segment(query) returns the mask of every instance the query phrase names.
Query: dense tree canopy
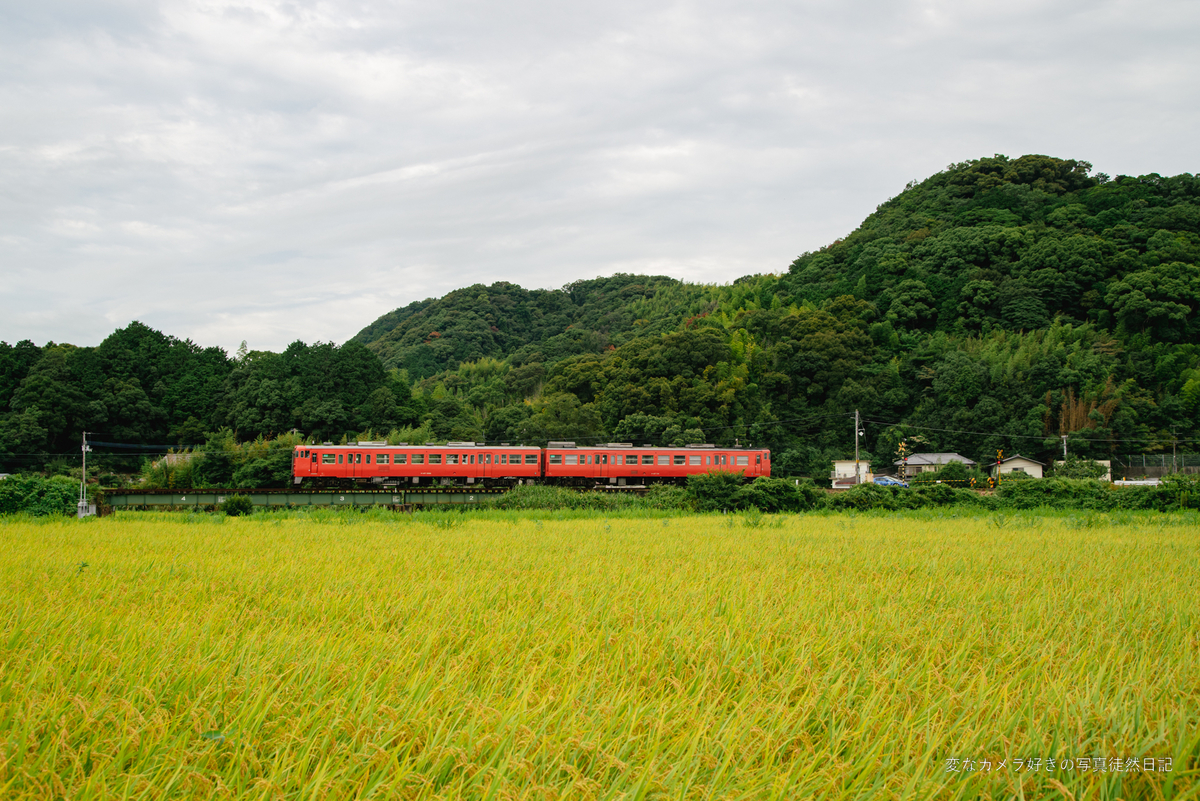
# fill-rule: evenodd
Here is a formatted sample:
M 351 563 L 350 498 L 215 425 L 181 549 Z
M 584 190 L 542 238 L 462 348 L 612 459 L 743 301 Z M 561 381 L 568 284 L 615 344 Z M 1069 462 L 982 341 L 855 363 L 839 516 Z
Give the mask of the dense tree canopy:
M 796 259 L 784 274 L 745 277 L 723 286 L 690 285 L 662 277 L 619 275 L 551 290 L 526 290 L 512 284 L 477 285 L 392 311 L 343 345 L 294 343 L 281 353 L 249 352 L 232 357 L 131 323 L 94 348 L 0 343 L 0 458 L 8 469 L 46 463 L 52 454 L 76 451 L 80 429 L 103 431 L 116 441 L 184 446 L 227 439 L 269 438 L 293 429 L 318 440 L 392 435 L 411 441 L 456 439 L 540 443 L 550 439 L 668 444 L 749 442 L 774 449 L 777 472 L 822 475 L 831 459 L 853 452 L 853 410 L 864 417 L 865 448 L 877 465 L 891 463 L 899 439 L 919 437 L 922 450 L 958 452 L 984 462 L 999 448 L 1048 461 L 1060 451 L 1062 435 L 1075 455 L 1093 458 L 1170 448 L 1171 440 L 1200 441 L 1200 177 L 1107 177 L 1085 162 L 1040 156 L 992 157 L 951 166 L 888 201 L 844 239 Z M 262 456 L 254 474 L 274 475 L 279 466 Z

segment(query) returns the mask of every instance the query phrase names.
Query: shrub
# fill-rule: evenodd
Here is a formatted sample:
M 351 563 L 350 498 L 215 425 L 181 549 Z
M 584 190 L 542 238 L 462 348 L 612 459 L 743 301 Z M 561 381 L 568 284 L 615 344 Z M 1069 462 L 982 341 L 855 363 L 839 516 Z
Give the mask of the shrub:
M 24 513 L 36 516 L 67 515 L 76 513 L 79 487 L 79 479 L 66 476 L 53 476 L 49 478 L 33 475 L 19 475 L 0 480 L 0 514 Z
M 1055 463 L 1051 468 L 1050 475 L 1055 478 L 1088 479 L 1098 480 L 1104 477 L 1108 472 L 1108 468 L 1098 462 L 1073 456 L 1069 456 L 1064 463 Z
M 695 501 L 685 488 L 669 484 L 654 484 L 648 490 L 642 499 L 648 508 L 659 510 L 693 510 L 695 506 Z
M 887 488 L 871 483 L 857 485 L 846 491 L 837 493 L 828 499 L 828 507 L 835 510 L 847 510 L 864 511 L 872 509 L 898 509 L 897 496 L 897 488 Z
M 804 482 L 803 489 L 791 480 L 778 478 L 757 477 L 752 483 L 743 486 L 735 493 L 734 500 L 738 508 L 755 508 L 764 512 L 793 512 L 813 509 L 823 501 L 823 493 L 809 481 Z
M 235 516 L 248 515 L 253 512 L 253 504 L 248 496 L 241 494 L 236 494 L 227 498 L 221 508 L 229 516 Z
M 687 479 L 687 491 L 695 500 L 695 506 L 698 511 L 714 511 L 739 509 L 745 506 L 744 498 L 738 493 L 742 488 L 744 478 L 741 472 L 733 473 L 716 471 L 706 473 L 689 475 Z

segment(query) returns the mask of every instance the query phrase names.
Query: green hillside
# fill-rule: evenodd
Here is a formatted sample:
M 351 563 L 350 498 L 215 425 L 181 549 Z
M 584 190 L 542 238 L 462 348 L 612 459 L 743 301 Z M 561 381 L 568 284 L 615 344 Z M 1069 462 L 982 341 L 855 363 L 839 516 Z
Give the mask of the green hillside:
M 1060 453 L 1063 434 L 1072 454 L 1094 457 L 1195 449 L 1200 431 L 1200 179 L 1193 175 L 1108 178 L 1084 162 L 1038 156 L 994 157 L 951 166 L 886 202 L 844 239 L 795 260 L 784 274 L 743 277 L 725 286 L 693 285 L 662 277 L 622 275 L 574 283 L 560 290 L 527 290 L 513 284 L 477 285 L 386 314 L 341 347 L 295 343 L 284 353 L 228 356 L 136 326 L 117 332 L 99 347 L 0 345 L 0 461 L 10 468 L 48 460 L 77 440 L 79 429 L 117 430 L 137 441 L 194 444 L 224 426 L 237 438 L 267 437 L 292 429 L 326 439 L 359 435 L 540 443 L 546 440 L 749 443 L 773 448 L 777 471 L 821 476 L 831 460 L 853 453 L 853 411 L 865 418 L 863 445 L 877 464 L 889 463 L 901 437 L 922 450 L 955 451 L 984 462 L 1002 448 L 1046 461 Z

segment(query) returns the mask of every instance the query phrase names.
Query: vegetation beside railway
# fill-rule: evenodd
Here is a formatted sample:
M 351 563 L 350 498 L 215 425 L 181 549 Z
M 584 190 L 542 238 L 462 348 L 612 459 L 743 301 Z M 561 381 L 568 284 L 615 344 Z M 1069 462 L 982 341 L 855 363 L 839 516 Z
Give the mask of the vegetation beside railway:
M 984 463 L 999 449 L 1049 461 L 1060 453 L 1064 436 L 1072 454 L 1103 460 L 1124 454 L 1194 449 L 1200 438 L 1200 181 L 1194 175 L 1109 178 L 1077 160 L 996 156 L 953 165 L 885 202 L 849 236 L 795 260 L 783 274 L 747 276 L 724 286 L 694 286 L 662 277 L 623 275 L 573 283 L 559 290 L 526 290 L 509 283 L 470 287 L 390 312 L 343 344 L 295 342 L 279 354 L 245 348 L 232 355 L 132 323 L 93 347 L 0 343 L 0 472 L 68 473 L 78 467 L 80 431 L 95 431 L 95 477 L 138 473 L 144 453 L 156 459 L 169 447 L 197 455 L 186 466 L 146 467 L 144 477 L 230 486 L 280 487 L 288 481 L 282 457 L 294 429 L 309 440 L 476 441 L 542 444 L 551 439 L 677 445 L 697 441 L 770 447 L 776 474 L 821 477 L 853 448 L 852 412 L 863 412 L 865 460 L 877 469 L 890 466 L 902 437 L 928 451 L 955 451 Z

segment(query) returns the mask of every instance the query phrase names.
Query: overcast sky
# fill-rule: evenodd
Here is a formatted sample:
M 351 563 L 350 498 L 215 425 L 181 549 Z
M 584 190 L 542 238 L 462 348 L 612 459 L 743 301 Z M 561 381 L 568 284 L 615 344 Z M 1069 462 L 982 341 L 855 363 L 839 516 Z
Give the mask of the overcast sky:
M 1109 174 L 1200 172 L 1200 4 L 1194 0 L 942 2 L 892 0 L 564 1 L 277 2 L 273 0 L 42 0 L 0 5 L 0 340 L 94 344 L 134 319 L 199 344 L 279 350 L 295 339 L 343 341 L 390 309 L 478 282 L 511 281 L 533 289 L 620 272 L 665 274 L 686 280 L 725 283 L 749 273 L 782 272 L 795 257 L 849 233 L 880 203 L 950 163 L 997 153 L 1083 158 Z

